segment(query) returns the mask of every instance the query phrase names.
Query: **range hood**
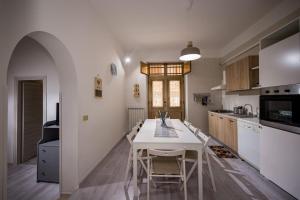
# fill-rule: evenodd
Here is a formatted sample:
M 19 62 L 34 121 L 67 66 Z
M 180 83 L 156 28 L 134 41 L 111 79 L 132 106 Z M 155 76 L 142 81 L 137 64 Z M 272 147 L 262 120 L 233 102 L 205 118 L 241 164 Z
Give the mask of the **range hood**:
M 223 76 L 222 83 L 221 84 L 211 88 L 211 90 L 225 90 L 226 88 L 226 73 L 224 69 L 223 71 Z

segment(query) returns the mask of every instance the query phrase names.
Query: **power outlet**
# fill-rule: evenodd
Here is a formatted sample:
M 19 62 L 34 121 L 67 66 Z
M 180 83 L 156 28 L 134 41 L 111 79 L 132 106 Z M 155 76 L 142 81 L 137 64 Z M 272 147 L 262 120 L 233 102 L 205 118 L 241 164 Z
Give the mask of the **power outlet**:
M 83 115 L 83 121 L 88 121 L 88 115 Z

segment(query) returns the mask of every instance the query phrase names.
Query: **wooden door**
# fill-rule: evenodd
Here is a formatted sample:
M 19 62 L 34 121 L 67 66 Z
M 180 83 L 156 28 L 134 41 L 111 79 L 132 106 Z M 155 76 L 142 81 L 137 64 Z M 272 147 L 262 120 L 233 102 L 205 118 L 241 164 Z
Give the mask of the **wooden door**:
M 33 158 L 37 155 L 37 144 L 40 139 L 42 134 L 43 116 L 43 82 L 40 80 L 33 81 L 20 81 L 21 95 L 21 110 L 19 110 L 21 117 L 21 132 L 21 146 L 20 151 L 21 149 L 21 162 L 25 162 Z
M 226 68 L 226 90 L 228 91 L 232 91 L 233 89 L 233 67 L 234 67 L 232 63 L 230 66 L 229 64 Z
M 148 118 L 159 118 L 159 111 L 163 111 L 168 112 L 169 116 L 174 119 L 179 119 L 184 120 L 184 81 L 183 76 L 154 76 L 148 78 Z
M 167 104 L 166 97 L 167 99 L 166 92 L 166 82 L 164 78 L 165 77 L 150 77 L 152 78 L 148 78 L 148 118 L 152 119 L 155 118 L 159 118 L 159 111 L 166 111 L 166 102 Z
M 250 77 L 249 60 L 249 56 L 238 61 L 237 64 L 239 68 L 239 90 L 245 90 L 250 89 Z
M 235 119 L 227 118 L 225 124 L 226 124 L 225 126 L 226 134 L 225 141 L 224 143 L 229 147 L 235 151 L 237 151 L 237 121 Z
M 209 113 L 209 134 L 214 137 L 216 138 L 216 127 L 217 123 L 216 122 L 217 118 L 213 113 Z
M 229 91 L 234 91 L 239 90 L 240 72 L 239 68 L 236 62 L 232 64 L 227 66 L 226 69 L 226 90 Z
M 169 114 L 171 118 L 175 119 L 179 119 L 183 120 L 184 118 L 184 87 L 183 76 L 170 76 L 166 78 L 166 89 L 167 89 L 166 93 L 167 99 L 166 110 Z
M 224 130 L 225 125 L 225 121 L 223 116 L 218 116 L 217 119 L 217 132 L 216 130 L 217 134 L 216 132 L 217 138 L 218 140 L 224 143 L 225 137 L 225 128 Z

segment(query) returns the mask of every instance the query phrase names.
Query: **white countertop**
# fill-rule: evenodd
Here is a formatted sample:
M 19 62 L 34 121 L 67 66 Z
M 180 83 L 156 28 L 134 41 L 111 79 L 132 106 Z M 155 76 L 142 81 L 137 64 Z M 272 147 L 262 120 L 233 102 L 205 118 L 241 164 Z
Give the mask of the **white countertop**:
M 232 113 L 222 113 L 210 111 L 207 111 L 213 113 L 214 113 L 218 115 L 224 115 L 222 116 L 233 118 L 241 121 L 250 123 L 255 125 L 259 125 L 259 118 L 255 117 L 243 118 L 236 116 L 232 115 Z
M 241 121 L 249 123 L 256 125 L 259 125 L 259 118 L 255 117 L 253 118 L 236 118 L 240 121 Z

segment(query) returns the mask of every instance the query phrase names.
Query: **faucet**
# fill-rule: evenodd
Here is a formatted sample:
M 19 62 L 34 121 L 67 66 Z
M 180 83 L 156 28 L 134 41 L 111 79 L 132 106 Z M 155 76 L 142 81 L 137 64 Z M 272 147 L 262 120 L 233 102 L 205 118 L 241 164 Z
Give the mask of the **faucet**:
M 251 113 L 252 116 L 253 114 L 253 108 L 251 104 L 246 104 L 243 106 L 245 110 L 246 108 L 246 106 L 250 106 L 251 110 L 251 111 L 250 113 L 248 112 L 247 110 L 247 115 L 249 113 L 250 116 L 250 114 Z

